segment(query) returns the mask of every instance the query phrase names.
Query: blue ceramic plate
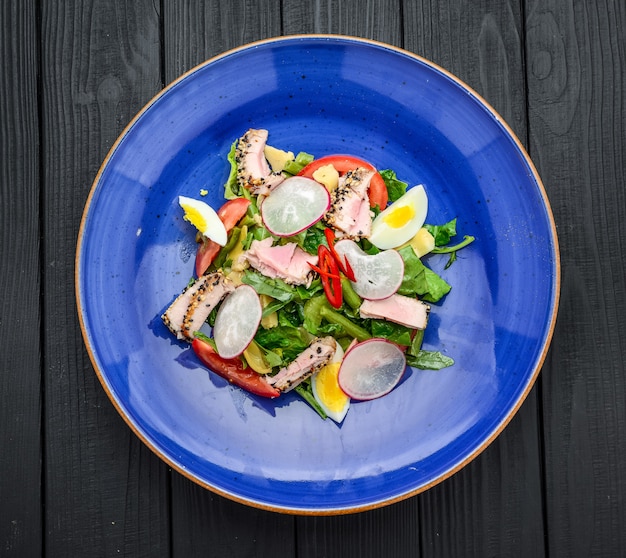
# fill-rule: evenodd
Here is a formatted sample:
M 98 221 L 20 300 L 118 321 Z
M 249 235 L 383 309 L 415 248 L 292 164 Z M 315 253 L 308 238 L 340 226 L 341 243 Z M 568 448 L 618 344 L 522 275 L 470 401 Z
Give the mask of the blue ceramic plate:
M 505 123 L 476 93 L 445 71 L 410 53 L 379 43 L 338 36 L 295 36 L 257 43 L 225 53 L 190 71 L 154 98 L 130 124 L 110 152 L 95 181 L 83 216 L 77 252 L 77 297 L 84 338 L 97 374 L 114 405 L 135 433 L 168 464 L 197 483 L 231 499 L 262 508 L 294 513 L 331 514 L 371 509 L 420 493 L 454 473 L 482 451 L 506 425 L 531 389 L 545 357 L 555 321 L 559 287 L 559 256 L 554 224 L 542 184 L 530 160 Z M 458 239 L 469 233 L 477 240 L 445 271 L 446 256 L 430 257 L 427 262 L 453 286 L 450 295 L 433 307 L 424 346 L 455 358 L 455 366 L 438 372 L 411 370 L 397 389 L 381 399 L 353 404 L 342 426 L 320 419 L 312 409 L 292 395 L 273 402 L 252 397 L 199 366 L 188 346 L 175 341 L 158 318 L 194 273 L 194 233 L 181 217 L 177 195 L 199 196 L 200 189 L 209 190 L 206 199 L 217 208 L 223 201 L 222 188 L 228 174 L 226 156 L 232 142 L 250 127 L 269 129 L 272 146 L 321 156 L 339 152 L 361 156 L 380 168 L 390 168 L 411 185 L 424 183 L 431 202 L 427 222 L 441 223 L 458 216 Z

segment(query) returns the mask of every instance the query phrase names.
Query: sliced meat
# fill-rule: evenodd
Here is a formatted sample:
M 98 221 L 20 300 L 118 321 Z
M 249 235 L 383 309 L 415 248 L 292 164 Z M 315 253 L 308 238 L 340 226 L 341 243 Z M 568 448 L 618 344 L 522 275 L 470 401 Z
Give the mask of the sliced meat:
M 285 179 L 280 173 L 273 173 L 264 155 L 264 150 L 268 136 L 268 131 L 263 129 L 250 129 L 239 139 L 236 147 L 235 160 L 237 164 L 237 180 L 240 185 L 250 190 L 253 195 L 268 195 L 272 189 Z
M 411 328 L 422 329 L 426 328 L 430 306 L 420 300 L 402 295 L 394 294 L 388 298 L 377 300 L 364 300 L 359 309 L 360 317 L 365 318 L 383 319 L 397 323 Z
M 287 392 L 294 388 L 306 379 L 326 365 L 333 357 L 337 347 L 335 339 L 330 336 L 322 338 L 317 338 L 293 361 L 288 366 L 281 369 L 275 376 L 267 378 L 268 382 L 276 388 L 283 392 Z
M 349 171 L 339 179 L 339 184 L 331 193 L 331 207 L 324 217 L 324 223 L 343 233 L 343 236 L 356 239 L 369 236 L 371 232 L 371 226 L 373 215 L 370 209 L 368 190 L 370 182 L 375 173 L 364 168 L 360 167 L 353 171 Z
M 198 278 L 194 283 L 186 288 L 182 292 L 167 309 L 162 316 L 163 322 L 179 340 L 193 341 L 194 333 L 200 329 L 212 310 L 222 299 L 226 295 L 234 290 L 234 284 L 220 272 L 215 272 Z
M 242 255 L 243 259 L 248 261 L 251 266 L 269 278 L 279 278 L 290 284 L 299 285 L 310 285 L 313 277 L 312 269 L 309 264 L 317 265 L 319 257 L 307 253 L 294 243 L 273 246 L 273 239 L 269 237 L 261 241 L 254 240 L 247 251 Z

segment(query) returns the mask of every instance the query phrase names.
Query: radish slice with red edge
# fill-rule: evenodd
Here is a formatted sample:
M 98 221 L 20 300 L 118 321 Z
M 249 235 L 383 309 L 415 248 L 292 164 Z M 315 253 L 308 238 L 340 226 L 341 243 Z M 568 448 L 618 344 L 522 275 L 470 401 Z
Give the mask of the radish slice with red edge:
M 352 284 L 356 293 L 363 298 L 371 300 L 378 300 L 387 298 L 396 293 L 402 282 L 404 275 L 404 262 L 400 254 L 395 250 L 385 250 L 373 255 L 367 254 L 353 240 L 345 239 L 337 242 L 334 247 L 340 258 L 347 259 L 356 279 Z
M 258 294 L 250 285 L 240 285 L 225 298 L 218 310 L 213 328 L 213 334 L 218 354 L 223 358 L 233 358 L 243 353 L 255 335 L 262 317 L 262 307 Z
M 294 176 L 285 180 L 273 189 L 269 195 L 263 201 L 260 208 L 263 221 L 265 226 L 275 236 L 290 236 L 298 233 L 308 228 L 320 220 L 330 207 L 330 195 L 323 185 L 309 178 L 298 176 Z
M 395 344 L 385 339 L 377 338 L 372 338 L 356 344 L 346 352 L 338 374 L 338 383 L 342 390 L 351 398 L 357 400 L 369 400 L 378 398 L 390 392 L 399 382 L 403 375 L 406 368 L 406 360 L 403 351 Z

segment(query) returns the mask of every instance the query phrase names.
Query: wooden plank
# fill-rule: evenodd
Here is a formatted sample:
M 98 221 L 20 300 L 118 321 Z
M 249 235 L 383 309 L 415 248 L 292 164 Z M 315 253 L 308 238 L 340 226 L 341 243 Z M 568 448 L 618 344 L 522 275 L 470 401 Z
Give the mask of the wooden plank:
M 238 0 L 223 2 L 216 0 L 205 0 L 201 2 L 186 2 L 182 0 L 171 1 L 164 4 L 164 14 L 165 74 L 166 82 L 170 82 L 186 71 L 212 57 L 231 49 L 254 41 L 281 35 L 281 2 L 277 0 L 256 0 L 252 1 Z
M 0 546 L 3 556 L 38 556 L 41 552 L 41 408 L 40 293 L 39 214 L 39 149 L 37 95 L 37 26 L 35 1 L 28 1 L 18 4 L 5 2 L 0 8 L 0 58 L 3 62 L 0 69 L 0 246 L 0 294 L 3 300 L 0 321 L 0 338 L 2 342 L 0 361 L 0 392 L 2 396 L 0 407 Z
M 172 548 L 175 556 L 192 556 L 210 553 L 214 556 L 294 556 L 294 521 L 292 517 L 252 508 L 236 503 L 203 489 L 177 473 L 172 473 Z M 164 19 L 165 69 L 166 83 L 171 81 L 194 66 L 229 49 L 257 40 L 280 35 L 280 1 L 274 0 L 220 2 L 216 0 L 194 3 L 181 1 L 165 3 Z
M 402 33 L 401 14 L 401 0 L 345 0 L 341 2 L 334 2 L 330 0 L 316 0 L 311 2 L 287 3 L 283 7 L 283 29 L 285 35 L 320 33 L 348 35 L 380 41 L 397 46 L 401 46 Z
M 537 406 L 537 389 L 534 389 L 518 414 L 494 443 L 467 467 L 440 485 L 419 497 L 422 511 L 423 547 L 428 556 L 542 556 L 544 552 L 543 542 L 541 456 L 538 440 L 540 433 Z M 524 144 L 527 136 L 522 17 L 518 2 L 501 2 L 496 5 L 488 2 L 469 3 L 453 0 L 444 2 L 426 1 L 419 3 L 406 2 L 404 15 L 406 48 L 429 59 L 456 75 L 485 98 L 504 118 Z
M 548 548 L 552 555 L 614 557 L 626 555 L 626 509 L 626 380 L 623 363 L 626 356 L 626 274 L 625 265 L 626 230 L 623 225 L 626 215 L 626 64 L 624 36 L 626 12 L 622 1 L 577 2 L 532 0 L 526 4 L 531 151 L 542 173 L 555 215 L 561 246 L 563 275 L 560 310 L 555 339 L 543 383 L 546 466 Z
M 75 247 L 80 219 L 90 186 L 103 159 L 123 127 L 160 87 L 159 42 L 159 16 L 151 0 L 135 2 L 95 0 L 80 2 L 43 2 L 41 16 L 41 65 L 42 93 L 44 225 L 45 351 L 45 552 L 51 556 L 169 556 L 168 472 L 164 464 L 142 445 L 114 410 L 91 367 L 81 336 L 75 308 L 73 277 Z
M 349 558 L 412 557 L 420 557 L 420 536 L 418 499 L 412 498 L 387 507 L 357 514 L 332 517 L 314 517 L 298 518 L 298 557 L 315 558 L 320 556 Z

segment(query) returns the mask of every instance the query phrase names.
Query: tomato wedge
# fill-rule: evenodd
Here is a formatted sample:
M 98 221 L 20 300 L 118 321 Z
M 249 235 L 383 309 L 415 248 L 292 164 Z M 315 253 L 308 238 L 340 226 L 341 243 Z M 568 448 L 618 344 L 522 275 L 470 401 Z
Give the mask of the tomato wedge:
M 227 231 L 228 232 L 243 218 L 250 204 L 250 200 L 243 198 L 234 198 L 224 203 L 217 212 Z M 196 254 L 195 265 L 196 275 L 199 277 L 204 274 L 219 252 L 222 246 L 207 238 L 203 237 L 199 244 Z
M 244 364 L 240 358 L 225 359 L 219 356 L 210 344 L 196 337 L 192 342 L 192 348 L 202 363 L 211 370 L 231 383 L 249 392 L 263 397 L 272 398 L 278 397 L 281 392 L 269 384 L 262 376 L 257 373 L 250 367 L 244 368 Z
M 303 168 L 298 174 L 307 177 L 312 178 L 313 173 L 321 167 L 332 164 L 340 175 L 360 167 L 375 171 L 377 170 L 372 164 L 360 158 L 349 155 L 338 154 L 326 156 L 315 160 Z M 381 175 L 377 171 L 370 182 L 369 193 L 370 206 L 373 208 L 377 206 L 382 210 L 387 206 L 388 200 L 388 194 L 386 185 Z
M 244 216 L 251 202 L 246 198 L 234 198 L 227 201 L 218 209 L 217 213 L 224 224 L 227 231 L 230 231 Z

